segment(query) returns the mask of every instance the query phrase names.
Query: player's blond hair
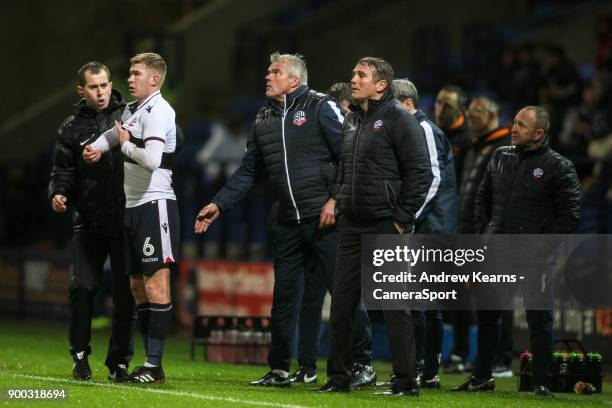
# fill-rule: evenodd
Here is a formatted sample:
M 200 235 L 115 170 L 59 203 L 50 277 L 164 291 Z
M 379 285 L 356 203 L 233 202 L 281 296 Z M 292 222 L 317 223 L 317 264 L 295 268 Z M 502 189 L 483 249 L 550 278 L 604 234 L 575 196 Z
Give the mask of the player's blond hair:
M 164 59 L 158 54 L 150 52 L 146 52 L 138 54 L 131 58 L 130 63 L 132 65 L 139 64 L 143 64 L 147 70 L 152 70 L 159 74 L 160 78 L 160 87 L 163 83 L 167 72 L 167 65 Z

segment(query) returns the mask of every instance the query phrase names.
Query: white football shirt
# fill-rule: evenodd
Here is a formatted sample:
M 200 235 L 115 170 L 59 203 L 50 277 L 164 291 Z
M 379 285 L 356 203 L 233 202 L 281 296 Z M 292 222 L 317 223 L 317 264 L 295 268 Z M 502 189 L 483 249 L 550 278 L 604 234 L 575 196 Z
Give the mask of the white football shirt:
M 137 140 L 137 144 L 128 141 L 123 144 L 121 149 L 126 158 L 124 164 L 124 188 L 126 196 L 126 207 L 129 208 L 141 205 L 154 200 L 165 199 L 177 200 L 172 187 L 172 170 L 159 167 L 163 153 L 174 153 L 176 149 L 176 134 L 175 113 L 173 109 L 163 97 L 159 91 L 151 95 L 142 103 L 135 107 L 133 103 L 127 106 L 122 117 L 122 127 L 130 132 L 131 136 Z M 103 152 L 108 150 L 118 143 L 118 136 L 114 128 L 104 133 L 91 146 Z

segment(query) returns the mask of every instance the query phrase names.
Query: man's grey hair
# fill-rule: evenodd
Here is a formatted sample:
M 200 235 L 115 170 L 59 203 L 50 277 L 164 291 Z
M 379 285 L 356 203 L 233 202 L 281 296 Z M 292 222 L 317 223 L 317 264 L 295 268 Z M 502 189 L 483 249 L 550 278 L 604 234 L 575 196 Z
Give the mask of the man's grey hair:
M 289 76 L 300 79 L 300 85 L 307 85 L 307 72 L 305 60 L 303 56 L 299 54 L 281 54 L 277 51 L 270 55 L 270 63 L 278 62 L 282 62 L 286 63 Z
M 550 126 L 550 117 L 548 113 L 545 109 L 540 106 L 527 106 L 523 109 L 533 111 L 535 115 L 535 126 L 536 130 L 538 129 L 542 129 L 544 133 L 544 136 L 547 136 Z
M 392 86 L 391 86 L 394 97 L 400 102 L 402 103 L 408 99 L 411 99 L 415 108 L 419 107 L 418 106 L 418 91 L 416 87 L 410 80 L 406 79 L 396 79 L 392 81 Z

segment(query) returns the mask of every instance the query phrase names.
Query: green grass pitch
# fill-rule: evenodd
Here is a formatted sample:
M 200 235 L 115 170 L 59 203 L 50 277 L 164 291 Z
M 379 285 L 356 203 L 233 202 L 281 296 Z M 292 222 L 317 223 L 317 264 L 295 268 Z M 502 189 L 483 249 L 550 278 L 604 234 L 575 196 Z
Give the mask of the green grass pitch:
M 148 386 L 113 384 L 106 379 L 107 371 L 103 364 L 108 332 L 94 331 L 90 361 L 94 378 L 87 382 L 77 382 L 71 378 L 71 361 L 67 349 L 67 326 L 59 324 L 32 322 L 0 321 L 0 406 L 39 407 L 48 406 L 67 407 L 76 406 L 88 408 L 99 407 L 235 407 L 248 406 L 275 407 L 385 407 L 389 406 L 442 407 L 612 407 L 612 382 L 605 383 L 603 394 L 584 396 L 569 394 L 556 394 L 553 400 L 542 400 L 529 393 L 516 393 L 516 378 L 497 380 L 498 390 L 492 393 L 456 394 L 448 391 L 449 387 L 460 383 L 465 377 L 457 375 L 442 375 L 442 390 L 423 390 L 419 398 L 405 397 L 385 397 L 374 395 L 375 387 L 346 394 L 322 395 L 311 391 L 313 386 L 301 384 L 285 389 L 250 387 L 247 382 L 264 374 L 267 367 L 206 363 L 199 352 L 197 361 L 189 361 L 189 339 L 170 338 L 164 358 L 164 368 L 167 380 L 165 385 Z M 68 394 L 67 400 L 54 402 L 26 401 L 15 402 L 7 400 L 7 389 L 66 389 Z M 387 378 L 390 371 L 389 363 L 376 361 L 375 366 L 381 379 Z M 140 365 L 144 359 L 138 337 L 136 337 L 137 352 L 131 365 Z M 323 360 L 319 368 L 320 374 L 325 372 Z M 325 380 L 319 376 L 319 385 Z

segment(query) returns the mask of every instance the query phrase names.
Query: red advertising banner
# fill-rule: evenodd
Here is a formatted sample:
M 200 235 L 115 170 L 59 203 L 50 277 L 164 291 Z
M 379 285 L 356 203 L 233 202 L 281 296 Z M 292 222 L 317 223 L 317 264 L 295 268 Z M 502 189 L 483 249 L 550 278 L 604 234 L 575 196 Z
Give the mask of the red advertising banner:
M 196 285 L 198 306 L 197 315 L 263 316 L 270 316 L 274 278 L 273 267 L 271 263 L 259 263 L 212 261 L 203 261 L 196 264 Z

